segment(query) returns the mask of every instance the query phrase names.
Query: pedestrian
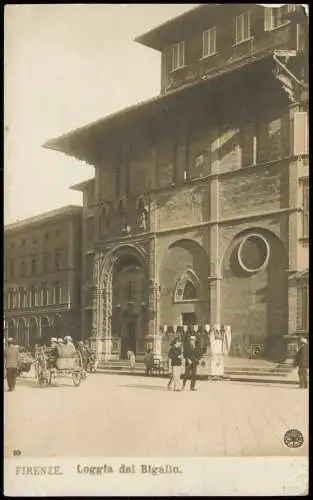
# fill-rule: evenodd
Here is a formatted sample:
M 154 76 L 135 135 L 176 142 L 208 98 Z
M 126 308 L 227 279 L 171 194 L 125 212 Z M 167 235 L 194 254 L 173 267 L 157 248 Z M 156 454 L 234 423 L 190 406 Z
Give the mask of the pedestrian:
M 196 391 L 195 385 L 196 385 L 197 366 L 201 357 L 201 354 L 198 343 L 196 341 L 196 337 L 193 335 L 186 339 L 184 348 L 185 368 L 185 372 L 183 380 L 183 384 L 182 389 L 186 387 L 187 380 L 190 376 L 191 381 L 190 386 L 190 390 Z
M 58 344 L 63 344 L 64 343 L 62 338 L 58 338 L 57 341 Z
M 135 368 L 135 355 L 133 351 L 129 349 L 127 352 L 127 357 L 129 361 L 130 365 L 130 368 L 133 369 Z
M 15 390 L 16 381 L 18 370 L 19 349 L 12 338 L 8 338 L 8 345 L 5 351 L 5 358 L 6 374 L 9 393 Z
M 145 375 L 149 376 L 151 372 L 151 370 L 153 370 L 154 361 L 154 357 L 153 352 L 151 348 L 148 348 L 144 356 L 145 371 Z
M 83 341 L 79 341 L 77 345 L 77 349 L 81 356 L 83 368 L 86 372 L 87 369 L 88 357 L 88 352 Z
M 300 346 L 295 356 L 294 362 L 294 366 L 298 366 L 299 386 L 301 388 L 308 388 L 308 378 L 309 356 L 309 348 L 307 338 L 301 337 L 299 341 Z
M 56 368 L 56 363 L 58 355 L 58 351 L 57 347 L 58 345 L 57 340 L 54 336 L 50 339 L 50 343 L 49 358 L 50 365 L 52 368 Z
M 172 341 L 170 349 L 168 355 L 170 361 L 171 369 L 171 376 L 167 387 L 169 391 L 171 389 L 172 381 L 174 384 L 174 391 L 177 392 L 181 391 L 180 380 L 182 360 L 181 343 L 177 338 L 176 340 Z

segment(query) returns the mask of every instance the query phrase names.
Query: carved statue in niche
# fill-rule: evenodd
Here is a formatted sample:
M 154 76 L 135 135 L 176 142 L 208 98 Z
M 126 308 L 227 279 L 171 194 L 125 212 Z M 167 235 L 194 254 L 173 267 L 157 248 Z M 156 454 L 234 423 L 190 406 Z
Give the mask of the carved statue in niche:
M 137 222 L 141 230 L 146 231 L 147 231 L 148 227 L 148 212 L 142 200 L 140 200 L 137 210 Z

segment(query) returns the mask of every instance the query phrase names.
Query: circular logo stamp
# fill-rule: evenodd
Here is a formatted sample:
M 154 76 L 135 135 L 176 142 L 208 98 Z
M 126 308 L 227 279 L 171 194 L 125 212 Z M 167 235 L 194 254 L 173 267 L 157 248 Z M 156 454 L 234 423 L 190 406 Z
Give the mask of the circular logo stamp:
M 300 431 L 296 429 L 290 429 L 285 433 L 284 438 L 284 442 L 287 447 L 292 448 L 299 448 L 303 445 L 304 441 L 304 437 L 301 431 Z

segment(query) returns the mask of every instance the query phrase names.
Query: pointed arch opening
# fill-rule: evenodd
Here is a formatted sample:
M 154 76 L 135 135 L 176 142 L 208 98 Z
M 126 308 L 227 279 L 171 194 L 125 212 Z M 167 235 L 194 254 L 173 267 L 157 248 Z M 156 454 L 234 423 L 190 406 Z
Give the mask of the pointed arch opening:
M 174 291 L 174 302 L 180 302 L 199 301 L 201 297 L 201 284 L 199 279 L 195 272 L 191 269 L 189 269 L 183 273 L 177 281 Z

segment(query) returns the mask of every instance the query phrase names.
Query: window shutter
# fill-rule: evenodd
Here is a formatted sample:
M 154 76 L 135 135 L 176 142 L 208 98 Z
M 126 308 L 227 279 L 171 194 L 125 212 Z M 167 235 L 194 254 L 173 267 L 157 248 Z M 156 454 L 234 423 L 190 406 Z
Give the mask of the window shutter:
M 296 112 L 294 115 L 294 155 L 300 155 L 308 153 L 308 125 L 307 112 Z
M 272 8 L 266 7 L 264 9 L 264 20 L 265 22 L 264 27 L 265 31 L 270 31 L 272 28 Z

